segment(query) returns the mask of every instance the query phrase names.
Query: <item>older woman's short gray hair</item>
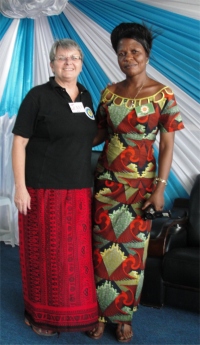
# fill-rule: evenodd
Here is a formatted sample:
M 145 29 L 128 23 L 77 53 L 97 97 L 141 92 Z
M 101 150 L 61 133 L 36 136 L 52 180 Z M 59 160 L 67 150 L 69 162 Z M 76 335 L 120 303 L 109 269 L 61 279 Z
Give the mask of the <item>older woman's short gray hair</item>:
M 49 54 L 50 60 L 52 63 L 55 59 L 55 58 L 58 47 L 62 47 L 64 49 L 77 49 L 79 51 L 81 58 L 82 59 L 83 59 L 83 55 L 82 51 L 80 47 L 74 40 L 70 39 L 60 39 L 55 41 L 52 46 Z

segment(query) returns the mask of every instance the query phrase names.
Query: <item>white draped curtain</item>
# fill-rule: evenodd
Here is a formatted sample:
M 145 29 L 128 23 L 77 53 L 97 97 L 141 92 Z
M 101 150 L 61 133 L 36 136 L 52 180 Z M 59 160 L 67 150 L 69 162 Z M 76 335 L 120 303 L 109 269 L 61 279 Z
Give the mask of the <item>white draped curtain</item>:
M 149 76 L 172 87 L 177 99 L 184 122 L 186 128 L 176 134 L 173 165 L 166 192 L 166 205 L 170 206 L 175 197 L 188 197 L 195 177 L 199 172 L 199 133 L 200 128 L 199 113 L 199 87 L 194 81 L 200 77 L 197 59 L 199 47 L 197 43 L 199 39 L 198 22 L 199 4 L 194 0 L 189 2 L 176 0 L 163 2 L 146 0 L 141 1 L 127 0 L 68 0 L 0 0 L 0 49 L 1 53 L 0 76 L 0 157 L 1 161 L 0 172 L 0 195 L 8 195 L 13 201 L 14 187 L 11 159 L 12 130 L 21 101 L 29 89 L 33 86 L 46 82 L 52 73 L 49 64 L 49 51 L 54 40 L 58 38 L 69 37 L 77 41 L 80 45 L 84 53 L 84 65 L 80 80 L 91 92 L 95 108 L 97 107 L 101 91 L 108 82 L 115 82 L 124 78 L 118 67 L 116 57 L 110 43 L 110 32 L 113 27 L 122 21 L 139 21 L 143 20 L 151 25 L 162 26 L 164 22 L 162 17 L 163 11 L 167 16 L 168 27 L 163 30 L 168 33 L 155 46 L 153 53 L 156 63 L 151 58 L 147 70 Z M 13 202 L 13 211 L 15 222 L 16 245 L 18 240 L 17 211 Z M 0 227 L 7 222 L 6 215 L 0 211 Z M 183 42 L 183 36 L 189 35 L 193 29 L 191 36 Z M 181 51 L 182 57 L 178 61 L 174 60 Z M 155 146 L 156 151 L 158 147 L 159 137 Z M 183 78 L 187 75 L 187 84 Z M 176 19 L 174 13 L 178 14 Z
M 26 18 L 32 18 L 34 19 L 38 17 L 44 16 L 57 15 L 61 13 L 64 9 L 68 1 L 69 0 L 0 0 L 0 12 L 5 16 L 11 18 L 19 18 L 17 19 Z

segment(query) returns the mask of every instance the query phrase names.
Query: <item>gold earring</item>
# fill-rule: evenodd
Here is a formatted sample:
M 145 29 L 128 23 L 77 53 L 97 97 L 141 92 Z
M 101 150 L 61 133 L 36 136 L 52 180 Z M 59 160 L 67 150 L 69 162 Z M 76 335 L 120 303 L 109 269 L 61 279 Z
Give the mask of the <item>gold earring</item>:
M 146 63 L 147 65 L 149 62 L 149 58 Z

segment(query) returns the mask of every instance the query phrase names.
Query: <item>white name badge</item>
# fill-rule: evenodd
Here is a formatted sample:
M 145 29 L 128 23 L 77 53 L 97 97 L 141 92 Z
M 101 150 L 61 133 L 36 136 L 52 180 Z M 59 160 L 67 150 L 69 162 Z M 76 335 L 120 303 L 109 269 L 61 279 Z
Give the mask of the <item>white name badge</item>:
M 76 102 L 72 103 L 69 103 L 69 105 L 73 113 L 78 113 L 85 112 L 85 110 L 82 102 Z

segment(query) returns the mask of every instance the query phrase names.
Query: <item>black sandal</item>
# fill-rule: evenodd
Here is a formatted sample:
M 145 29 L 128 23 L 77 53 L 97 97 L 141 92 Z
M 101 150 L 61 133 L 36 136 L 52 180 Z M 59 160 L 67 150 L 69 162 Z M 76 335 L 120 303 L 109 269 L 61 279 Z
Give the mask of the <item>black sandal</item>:
M 117 338 L 118 341 L 121 342 L 126 343 L 131 341 L 129 340 L 131 340 L 133 336 L 133 332 L 132 330 L 131 325 L 126 324 L 128 326 L 131 328 L 130 336 L 128 337 L 125 336 L 125 332 L 124 328 L 125 324 L 121 324 L 119 324 L 117 328 L 116 334 Z

